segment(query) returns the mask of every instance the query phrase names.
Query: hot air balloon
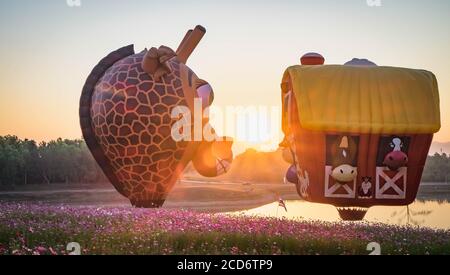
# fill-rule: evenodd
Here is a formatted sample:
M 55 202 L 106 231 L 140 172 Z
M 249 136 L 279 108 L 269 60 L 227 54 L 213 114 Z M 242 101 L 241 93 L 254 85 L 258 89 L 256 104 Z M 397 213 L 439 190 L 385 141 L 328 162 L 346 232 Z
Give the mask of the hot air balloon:
M 307 201 L 335 205 L 342 220 L 362 220 L 370 207 L 379 205 L 394 206 L 403 206 L 411 204 L 416 198 L 426 160 L 434 134 L 441 128 L 438 85 L 436 78 L 430 71 L 378 66 L 369 60 L 361 59 L 354 59 L 344 65 L 324 65 L 325 60 L 320 54 L 312 53 L 302 57 L 301 65 L 292 66 L 285 71 L 282 81 L 283 120 L 282 122 L 285 138 L 281 145 L 284 149 L 284 158 L 293 165 L 285 178 L 291 178 L 290 182 L 296 184 L 299 195 Z M 292 177 L 292 168 L 298 177 Z
M 215 138 L 211 141 L 206 141 L 200 132 L 200 140 L 175 140 L 172 132 L 176 123 L 181 121 L 172 115 L 175 107 L 185 106 L 194 115 L 196 98 L 201 101 L 200 107 L 202 110 L 212 104 L 214 96 L 211 86 L 208 82 L 201 79 L 186 65 L 188 59 L 206 32 L 203 27 L 198 26 L 193 30 L 188 31 L 177 50 L 164 46 L 135 53 L 133 45 L 127 46 L 113 52 L 100 61 L 88 77 L 83 89 L 80 101 L 80 122 L 84 138 L 91 152 L 104 173 L 120 194 L 129 198 L 133 206 L 150 208 L 161 207 L 186 166 L 191 161 L 200 174 L 210 177 L 220 175 L 228 170 L 233 158 L 231 149 L 232 141 L 228 138 Z M 215 136 L 214 128 L 210 127 L 208 119 L 201 116 L 200 121 L 201 129 L 208 127 Z M 185 122 L 189 131 L 194 128 L 194 116 Z

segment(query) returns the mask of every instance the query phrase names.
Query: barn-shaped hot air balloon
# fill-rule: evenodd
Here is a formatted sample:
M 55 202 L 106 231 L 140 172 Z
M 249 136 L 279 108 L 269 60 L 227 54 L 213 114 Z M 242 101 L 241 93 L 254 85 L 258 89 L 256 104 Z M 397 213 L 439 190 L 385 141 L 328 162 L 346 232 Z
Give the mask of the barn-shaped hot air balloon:
M 80 104 L 80 121 L 84 138 L 95 159 L 118 192 L 130 199 L 131 203 L 137 207 L 161 207 L 187 164 L 192 161 L 194 166 L 200 174 L 210 177 L 219 175 L 227 171 L 232 161 L 231 140 L 226 138 L 216 138 L 207 118 L 203 118 L 203 110 L 212 103 L 214 96 L 211 86 L 205 81 L 199 78 L 185 63 L 206 32 L 203 27 L 198 26 L 193 30 L 189 30 L 176 52 L 165 46 L 135 53 L 132 45 L 113 52 L 99 62 L 90 74 L 83 89 Z M 192 139 L 182 139 L 174 138 L 178 130 L 187 129 L 188 133 L 196 128 L 200 130 L 200 139 L 193 138 L 199 133 L 189 133 Z M 180 116 L 174 116 L 174 110 L 178 107 L 185 107 L 191 116 L 185 116 L 187 112 L 175 112 Z M 202 131 L 207 128 L 211 131 L 208 141 L 204 140 Z M 200 106 L 200 118 L 195 118 L 196 106 Z M 180 122 L 187 127 L 173 127 Z M 194 127 L 195 121 L 200 121 L 199 127 Z
M 378 205 L 399 206 L 411 204 L 416 198 L 426 160 L 434 134 L 440 129 L 440 114 L 438 84 L 435 76 L 430 71 L 378 66 L 367 60 L 355 59 L 343 65 L 324 65 L 324 59 L 320 54 L 306 54 L 301 61 L 303 65 L 289 67 L 284 74 L 282 82 L 283 128 L 286 137 L 280 146 L 285 147 L 284 157 L 293 164 L 286 176 L 287 180 L 296 184 L 299 195 L 308 201 L 333 205 L 337 207 L 342 220 L 362 220 L 370 207 Z

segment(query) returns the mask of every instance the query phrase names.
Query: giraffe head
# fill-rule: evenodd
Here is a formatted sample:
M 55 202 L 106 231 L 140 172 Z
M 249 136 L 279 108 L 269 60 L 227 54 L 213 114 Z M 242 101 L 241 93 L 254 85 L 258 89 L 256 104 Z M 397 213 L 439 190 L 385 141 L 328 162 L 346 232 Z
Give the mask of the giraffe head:
M 177 140 L 173 138 L 172 128 L 177 121 L 172 114 L 175 107 L 184 106 L 193 112 L 195 99 L 201 99 L 203 109 L 212 103 L 214 97 L 212 89 L 208 82 L 199 78 L 185 63 L 205 33 L 205 28 L 198 26 L 193 30 L 188 31 L 176 52 L 165 46 L 142 51 L 136 54 L 132 46 L 122 48 L 105 57 L 94 69 L 85 84 L 80 103 L 80 119 L 84 137 L 89 148 L 108 178 L 119 192 L 128 198 L 135 207 L 160 207 L 163 203 L 187 164 L 191 161 L 200 173 L 207 176 L 215 176 L 226 171 L 232 160 L 231 141 L 216 142 Z M 203 127 L 210 122 L 206 119 L 202 119 Z

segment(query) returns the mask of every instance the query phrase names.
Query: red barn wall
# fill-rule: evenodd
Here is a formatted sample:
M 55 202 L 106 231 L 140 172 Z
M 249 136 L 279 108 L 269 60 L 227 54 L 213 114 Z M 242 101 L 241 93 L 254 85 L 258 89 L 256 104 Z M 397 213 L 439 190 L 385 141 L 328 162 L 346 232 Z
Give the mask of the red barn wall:
M 325 203 L 340 206 L 370 207 L 376 205 L 407 205 L 412 203 L 416 198 L 428 152 L 433 138 L 433 134 L 407 135 L 398 135 L 401 137 L 409 137 L 409 147 L 407 153 L 409 160 L 407 166 L 406 193 L 404 198 L 388 199 L 377 199 L 375 195 L 377 172 L 377 158 L 380 140 L 383 136 L 376 134 L 358 134 L 336 133 L 327 133 L 308 130 L 301 127 L 298 115 L 297 105 L 294 96 L 291 101 L 290 126 L 294 139 L 294 147 L 300 177 L 305 178 L 300 183 L 298 187 L 299 194 L 306 200 L 319 203 Z M 359 141 L 357 159 L 358 174 L 356 182 L 356 196 L 353 198 L 331 198 L 325 196 L 325 187 L 326 147 L 326 139 L 327 135 L 346 135 L 359 137 Z M 372 185 L 373 193 L 372 198 L 366 198 L 362 199 L 358 197 L 358 191 L 363 182 L 363 177 L 368 177 L 372 179 Z M 386 172 L 386 174 L 395 174 L 396 172 Z M 306 174 L 308 175 L 309 185 L 306 178 Z

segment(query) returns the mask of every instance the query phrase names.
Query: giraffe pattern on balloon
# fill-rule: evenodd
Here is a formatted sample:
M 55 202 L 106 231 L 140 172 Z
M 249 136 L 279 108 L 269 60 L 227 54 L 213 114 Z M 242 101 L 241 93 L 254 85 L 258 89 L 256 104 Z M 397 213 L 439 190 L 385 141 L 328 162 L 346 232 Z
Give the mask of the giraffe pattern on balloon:
M 97 140 L 110 162 L 115 175 L 123 184 L 121 192 L 133 201 L 156 201 L 163 200 L 166 193 L 166 184 L 170 184 L 170 178 L 174 173 L 186 147 L 186 142 L 175 142 L 171 136 L 171 129 L 174 122 L 171 118 L 170 113 L 171 109 L 180 105 L 186 105 L 180 74 L 180 65 L 176 62 L 170 62 L 173 73 L 162 78 L 161 82 L 156 82 L 145 72 L 140 68 L 145 52 L 122 59 L 107 70 L 105 74 L 97 84 L 92 98 L 91 109 L 92 124 Z M 159 187 L 162 192 L 157 192 Z

